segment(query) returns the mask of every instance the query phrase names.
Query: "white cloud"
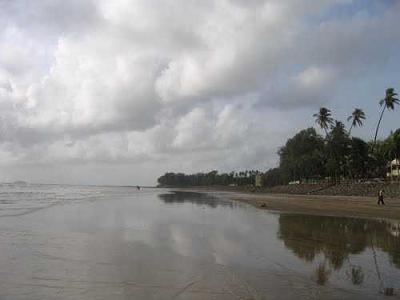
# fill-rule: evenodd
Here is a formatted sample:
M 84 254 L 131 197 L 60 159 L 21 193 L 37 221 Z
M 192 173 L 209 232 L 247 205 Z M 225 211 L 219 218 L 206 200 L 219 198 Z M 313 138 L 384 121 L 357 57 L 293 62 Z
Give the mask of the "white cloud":
M 171 2 L 153 0 L 79 1 L 37 1 L 17 0 L 0 2 L 0 139 L 0 162 L 6 167 L 42 164 L 115 164 L 148 165 L 154 177 L 167 169 L 191 171 L 206 167 L 223 169 L 268 167 L 276 163 L 276 150 L 289 134 L 308 123 L 301 119 L 330 100 L 334 107 L 336 98 L 345 98 L 347 92 L 339 89 L 347 81 L 354 81 L 360 86 L 367 86 L 362 77 L 368 72 L 369 77 L 384 77 L 387 61 L 400 65 L 396 54 L 400 48 L 400 32 L 397 28 L 397 16 L 400 5 L 394 3 L 377 11 L 357 9 L 358 0 L 316 1 L 312 0 L 192 1 L 182 0 Z M 104 177 L 124 181 L 116 172 Z M 287 114 L 300 117 L 287 118 Z

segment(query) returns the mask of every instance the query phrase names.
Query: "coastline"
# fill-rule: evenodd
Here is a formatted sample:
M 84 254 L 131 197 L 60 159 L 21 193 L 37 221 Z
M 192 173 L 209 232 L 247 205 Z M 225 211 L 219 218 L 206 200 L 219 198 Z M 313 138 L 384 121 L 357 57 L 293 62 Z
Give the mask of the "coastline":
M 173 191 L 185 191 L 205 193 L 218 197 L 222 197 L 249 204 L 257 208 L 265 210 L 327 216 L 346 217 L 364 218 L 383 219 L 400 220 L 400 198 L 389 198 L 385 199 L 386 206 L 378 206 L 376 197 L 354 196 L 306 195 L 284 194 L 257 192 L 250 192 L 234 190 L 216 187 L 197 187 L 195 188 L 172 188 Z

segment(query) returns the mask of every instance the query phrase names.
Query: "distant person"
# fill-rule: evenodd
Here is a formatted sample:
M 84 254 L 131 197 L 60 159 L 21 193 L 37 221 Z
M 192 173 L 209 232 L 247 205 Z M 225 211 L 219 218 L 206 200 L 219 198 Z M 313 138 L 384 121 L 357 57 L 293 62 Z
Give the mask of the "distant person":
M 137 186 L 137 190 L 140 190 L 140 186 Z
M 376 204 L 380 205 L 383 204 L 381 205 L 385 205 L 384 200 L 384 190 L 380 190 L 378 194 L 378 203 Z

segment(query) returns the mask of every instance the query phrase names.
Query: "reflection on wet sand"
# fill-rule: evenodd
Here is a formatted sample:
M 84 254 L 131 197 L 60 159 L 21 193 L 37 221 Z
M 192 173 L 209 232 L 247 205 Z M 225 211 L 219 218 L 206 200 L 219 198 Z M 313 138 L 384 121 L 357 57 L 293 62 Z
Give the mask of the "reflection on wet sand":
M 320 285 L 324 285 L 328 280 L 330 274 L 330 270 L 327 267 L 326 263 L 324 262 L 322 263 L 320 263 L 316 269 L 316 282 Z
M 205 205 L 209 207 L 215 208 L 219 206 L 226 206 L 233 207 L 235 202 L 229 201 L 225 201 L 221 199 L 205 193 L 189 192 L 174 191 L 170 193 L 160 194 L 157 196 L 167 204 L 186 203 L 190 203 L 195 204 L 201 206 Z
M 298 257 L 308 262 L 314 261 L 318 256 L 323 255 L 323 261 L 318 266 L 315 271 L 317 283 L 323 285 L 328 279 L 330 271 L 327 265 L 334 270 L 346 269 L 346 273 L 351 281 L 355 285 L 359 285 L 363 283 L 365 275 L 361 266 L 354 264 L 351 260 L 351 255 L 359 254 L 367 250 L 371 251 L 375 267 L 376 275 L 380 282 L 380 290 L 386 289 L 380 270 L 379 263 L 377 259 L 376 250 L 382 251 L 388 254 L 391 263 L 398 268 L 400 268 L 400 223 L 382 220 L 373 220 L 346 218 L 283 214 L 279 216 L 279 228 L 278 237 L 283 240 L 286 247 L 291 250 Z
M 171 193 L 167 190 L 152 189 L 89 187 L 84 192 L 89 197 L 74 201 L 61 198 L 63 204 L 42 209 L 26 215 L 0 218 L 0 299 L 36 299 L 40 300 L 61 299 L 223 299 L 380 299 L 378 289 L 399 294 L 398 236 L 394 223 L 336 218 L 273 214 L 242 204 L 197 193 Z M 79 188 L 59 187 L 38 187 L 32 198 L 41 201 L 43 193 L 50 190 L 63 191 L 68 197 Z

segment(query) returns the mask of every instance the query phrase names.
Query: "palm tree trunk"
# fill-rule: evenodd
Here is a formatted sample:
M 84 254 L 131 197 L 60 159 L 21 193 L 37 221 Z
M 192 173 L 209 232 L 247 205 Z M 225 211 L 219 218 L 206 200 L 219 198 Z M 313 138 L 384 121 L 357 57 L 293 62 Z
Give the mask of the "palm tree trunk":
M 349 137 L 351 134 L 352 129 L 354 125 L 354 124 L 352 124 L 349 130 Z
M 374 142 L 373 147 L 373 149 L 376 143 L 377 136 L 380 125 L 383 115 L 384 112 L 386 108 L 386 104 L 385 104 L 382 110 L 379 120 L 377 125 L 375 134 L 374 138 Z
M 370 235 L 372 253 L 373 258 L 377 276 L 379 280 L 379 289 L 381 293 L 384 289 L 384 283 L 382 279 L 381 272 L 380 274 L 379 266 L 377 258 L 377 256 L 373 241 L 373 237 L 371 236 Z

